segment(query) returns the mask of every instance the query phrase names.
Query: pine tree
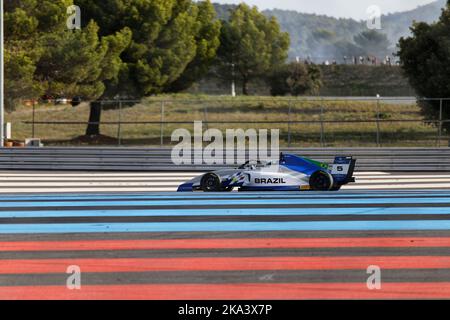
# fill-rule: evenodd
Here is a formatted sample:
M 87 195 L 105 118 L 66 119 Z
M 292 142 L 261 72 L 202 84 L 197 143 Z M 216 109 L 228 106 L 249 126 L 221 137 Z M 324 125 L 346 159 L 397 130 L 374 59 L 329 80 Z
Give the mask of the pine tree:
M 222 23 L 221 40 L 221 45 L 218 52 L 220 60 L 221 70 L 221 74 L 228 74 L 228 77 L 232 77 L 231 70 L 234 69 L 243 84 L 242 91 L 244 95 L 249 95 L 249 90 L 248 85 L 251 80 L 258 77 L 266 77 L 270 71 L 283 64 L 287 58 L 290 41 L 288 33 L 281 32 L 279 24 L 275 18 L 268 18 L 258 11 L 256 7 L 251 8 L 245 4 L 241 4 L 232 11 L 229 20 Z
M 446 98 L 450 97 L 450 0 L 449 0 L 446 7 L 442 12 L 440 19 L 436 23 L 428 24 L 423 22 L 415 23 L 411 29 L 412 33 L 412 37 L 401 38 L 399 44 L 400 49 L 398 53 L 401 60 L 402 68 L 409 79 L 410 83 L 420 97 L 431 98 Z M 431 119 L 439 119 L 440 115 L 440 101 L 421 102 L 423 113 Z M 449 119 L 450 115 L 450 101 L 443 101 L 443 113 L 444 119 Z M 450 133 L 450 123 L 444 123 L 443 127 Z
M 93 22 L 81 30 L 68 30 L 66 25 L 67 17 L 67 7 L 74 3 L 70 0 L 21 0 L 7 3 L 5 16 L 6 52 L 5 56 L 6 94 L 7 101 L 12 101 L 42 94 L 67 97 L 83 96 L 87 99 L 97 99 L 105 92 L 105 81 L 113 81 L 117 76 L 121 66 L 120 54 L 129 44 L 131 37 L 131 32 L 127 29 L 120 30 L 116 34 L 101 38 L 98 33 L 99 27 Z
M 161 93 L 170 90 L 181 90 L 202 74 L 214 55 L 217 47 L 218 27 L 214 20 L 214 14 L 211 10 L 209 2 L 197 4 L 190 0 L 107 0 L 101 1 L 77 0 L 77 4 L 83 7 L 84 18 L 84 25 L 93 20 L 97 22 L 100 27 L 100 34 L 106 36 L 119 31 L 126 27 L 132 31 L 132 41 L 128 47 L 121 56 L 124 66 L 120 71 L 118 81 L 109 84 L 103 97 L 120 97 L 130 99 L 138 99 L 144 96 Z M 91 107 L 91 120 L 96 123 L 100 122 L 101 107 L 95 102 Z M 99 134 L 99 127 L 92 125 L 88 130 L 87 135 Z M 214 27 L 208 31 L 209 26 Z

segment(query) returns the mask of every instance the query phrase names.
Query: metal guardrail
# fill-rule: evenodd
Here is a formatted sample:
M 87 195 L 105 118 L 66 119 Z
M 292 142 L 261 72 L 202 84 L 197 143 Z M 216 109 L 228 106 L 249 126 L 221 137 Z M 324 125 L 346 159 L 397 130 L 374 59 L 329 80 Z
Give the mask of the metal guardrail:
M 174 165 L 171 160 L 171 148 L 150 149 L 146 148 L 5 148 L 0 150 L 0 170 L 51 170 L 92 171 L 206 171 L 230 166 L 218 165 Z M 323 149 L 307 148 L 305 149 L 284 149 L 283 152 L 296 154 L 327 162 L 332 161 L 336 155 L 351 155 L 358 159 L 357 166 L 357 171 L 417 171 L 421 172 L 444 171 L 450 171 L 450 148 L 433 149 L 429 148 L 382 148 L 378 149 L 356 148 L 329 148 Z

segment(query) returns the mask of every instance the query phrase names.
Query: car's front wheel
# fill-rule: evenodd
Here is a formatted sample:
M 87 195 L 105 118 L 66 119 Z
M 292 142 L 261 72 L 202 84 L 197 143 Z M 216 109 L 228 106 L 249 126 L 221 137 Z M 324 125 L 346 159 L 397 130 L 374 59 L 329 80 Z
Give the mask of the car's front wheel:
M 200 185 L 203 192 L 217 192 L 221 191 L 221 181 L 218 175 L 217 175 L 213 173 L 207 173 L 202 177 Z
M 313 173 L 310 178 L 310 186 L 313 191 L 328 191 L 332 189 L 333 183 L 331 175 L 323 171 L 318 171 L 314 173 Z

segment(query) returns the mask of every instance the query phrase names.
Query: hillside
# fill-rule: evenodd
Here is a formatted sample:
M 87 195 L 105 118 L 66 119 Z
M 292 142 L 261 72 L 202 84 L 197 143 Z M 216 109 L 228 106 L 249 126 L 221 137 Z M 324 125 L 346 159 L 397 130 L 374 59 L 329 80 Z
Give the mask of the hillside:
M 354 41 L 354 37 L 363 31 L 367 31 L 366 22 L 349 19 L 339 19 L 321 15 L 307 14 L 294 11 L 280 10 L 265 10 L 264 13 L 268 16 L 275 16 L 278 20 L 283 30 L 289 33 L 291 37 L 291 42 L 290 57 L 294 58 L 298 56 L 304 58 L 309 56 L 316 62 L 335 59 L 339 62 L 343 62 L 343 56 L 361 55 L 368 54 L 364 48 L 357 47 Z M 441 12 L 441 8 L 445 7 L 446 0 L 439 0 L 430 4 L 418 7 L 414 10 L 386 15 L 382 16 L 382 29 L 380 32 L 386 34 L 391 45 L 385 52 L 390 54 L 395 51 L 395 47 L 400 37 L 408 35 L 410 26 L 415 21 L 433 22 L 438 18 Z M 220 19 L 227 19 L 228 11 L 234 5 L 223 5 L 215 4 L 216 10 Z
M 319 93 L 320 96 L 375 96 L 378 94 L 385 97 L 398 96 L 415 96 L 415 92 L 410 86 L 407 79 L 403 74 L 401 68 L 396 66 L 377 66 L 375 67 L 367 65 L 330 65 L 330 66 L 318 65 L 321 69 L 323 78 L 322 79 L 323 85 Z M 230 93 L 230 83 L 221 81 L 213 76 L 204 79 L 198 82 L 191 88 L 187 92 L 194 94 L 227 95 Z M 251 95 L 270 95 L 270 87 L 261 79 L 256 79 L 250 82 L 249 88 Z M 238 94 L 240 94 L 241 83 L 237 81 Z
M 321 66 L 323 77 L 323 86 L 319 95 L 328 96 L 375 96 L 378 94 L 385 97 L 396 96 L 415 96 L 414 90 L 411 88 L 400 67 L 394 66 L 379 66 L 375 67 L 362 65 L 355 66 L 351 65 L 338 65 L 334 66 Z
M 421 6 L 413 10 L 404 12 L 387 15 L 382 17 L 385 28 L 384 32 L 385 32 L 392 43 L 396 43 L 400 37 L 410 35 L 410 31 L 409 29 L 413 22 L 414 21 L 421 21 L 429 23 L 433 22 L 437 20 L 441 14 L 441 10 L 446 4 L 446 0 L 439 0 L 427 5 Z

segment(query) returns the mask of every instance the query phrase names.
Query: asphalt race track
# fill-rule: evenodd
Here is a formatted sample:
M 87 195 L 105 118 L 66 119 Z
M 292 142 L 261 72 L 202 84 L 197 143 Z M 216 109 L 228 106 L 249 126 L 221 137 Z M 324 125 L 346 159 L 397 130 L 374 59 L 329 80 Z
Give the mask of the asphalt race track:
M 450 298 L 450 189 L 406 190 L 347 190 L 335 193 L 274 193 L 180 194 L 167 192 L 127 193 L 18 194 L 0 195 L 0 299 L 329 299 L 432 298 Z M 68 266 L 78 266 L 81 271 L 81 290 L 69 290 L 66 286 Z M 369 265 L 381 268 L 381 289 L 370 290 L 367 285 Z

